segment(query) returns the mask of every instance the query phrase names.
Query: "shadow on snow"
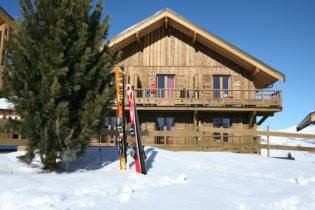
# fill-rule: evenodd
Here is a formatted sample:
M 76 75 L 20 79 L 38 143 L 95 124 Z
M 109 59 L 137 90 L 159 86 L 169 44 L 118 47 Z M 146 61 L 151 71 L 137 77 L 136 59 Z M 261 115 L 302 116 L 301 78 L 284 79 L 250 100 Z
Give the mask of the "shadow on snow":
M 118 160 L 118 151 L 116 147 L 91 147 L 86 150 L 86 151 L 81 157 L 75 160 L 68 162 L 64 162 L 63 165 L 64 170 L 68 172 L 72 172 L 78 170 L 96 170 L 101 168 L 117 160 Z
M 119 160 L 119 156 L 118 149 L 115 147 L 91 147 L 86 150 L 86 151 L 81 157 L 75 160 L 68 162 L 64 162 L 62 165 L 64 171 L 69 172 L 73 172 L 77 170 L 96 170 L 102 168 L 107 165 L 118 160 Z M 146 160 L 146 165 L 148 172 L 153 166 L 153 164 L 158 153 L 155 149 L 156 148 L 149 148 L 145 150 L 145 151 L 147 159 Z M 129 165 L 129 168 L 133 168 L 134 163 L 133 159 Z M 132 159 L 132 157 L 131 157 L 128 152 L 127 157 L 127 159 Z

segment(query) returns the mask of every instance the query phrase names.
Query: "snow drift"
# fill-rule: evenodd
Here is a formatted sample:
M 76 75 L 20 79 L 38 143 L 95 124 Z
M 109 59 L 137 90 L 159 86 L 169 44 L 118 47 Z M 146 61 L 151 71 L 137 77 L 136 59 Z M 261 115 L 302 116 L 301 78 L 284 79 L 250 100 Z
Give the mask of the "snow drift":
M 0 210 L 76 210 L 91 209 L 95 210 L 114 209 L 159 209 L 168 210 L 179 209 L 183 210 L 194 209 L 198 210 L 211 209 L 315 209 L 315 171 L 314 164 L 315 158 L 313 154 L 296 152 L 292 154 L 296 159 L 295 161 L 281 160 L 253 154 L 241 154 L 210 152 L 172 152 L 150 147 L 146 148 L 147 157 L 146 164 L 148 168 L 148 175 L 144 176 L 134 172 L 134 166 L 129 158 L 128 164 L 130 169 L 126 171 L 119 171 L 118 152 L 112 148 L 103 148 L 99 154 L 98 149 L 89 149 L 82 158 L 69 164 L 67 169 L 73 173 L 49 173 L 39 170 L 36 160 L 30 167 L 18 162 L 15 157 L 21 153 L 17 152 L 4 154 L 0 154 L 0 178 L 1 182 L 0 195 Z

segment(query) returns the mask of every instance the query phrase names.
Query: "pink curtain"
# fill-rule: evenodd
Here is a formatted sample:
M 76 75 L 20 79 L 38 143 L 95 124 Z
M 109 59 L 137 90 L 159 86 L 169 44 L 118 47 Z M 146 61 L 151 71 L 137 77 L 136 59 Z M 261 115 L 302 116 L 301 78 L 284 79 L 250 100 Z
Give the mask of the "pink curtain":
M 169 75 L 167 76 L 167 80 L 168 96 L 169 98 L 173 98 L 174 96 L 174 92 L 175 84 L 174 75 Z

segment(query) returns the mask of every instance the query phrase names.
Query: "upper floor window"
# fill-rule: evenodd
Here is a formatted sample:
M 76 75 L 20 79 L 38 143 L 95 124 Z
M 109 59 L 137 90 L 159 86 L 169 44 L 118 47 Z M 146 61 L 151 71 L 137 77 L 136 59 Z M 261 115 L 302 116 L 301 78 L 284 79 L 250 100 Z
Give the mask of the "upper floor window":
M 216 98 L 227 98 L 229 94 L 229 93 L 230 75 L 214 75 L 213 78 L 213 97 Z
M 175 81 L 175 75 L 168 74 L 170 75 L 164 74 L 159 74 L 161 75 L 157 75 L 156 79 L 157 87 L 157 97 L 162 98 L 173 98 L 175 94 L 174 95 Z

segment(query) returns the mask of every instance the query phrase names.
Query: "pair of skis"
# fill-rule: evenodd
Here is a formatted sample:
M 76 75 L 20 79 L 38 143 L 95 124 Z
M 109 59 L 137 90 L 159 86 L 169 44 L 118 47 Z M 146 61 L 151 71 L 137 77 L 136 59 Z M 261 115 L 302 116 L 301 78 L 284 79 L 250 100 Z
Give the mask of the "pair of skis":
M 116 141 L 117 146 L 119 151 L 120 163 L 120 170 L 126 170 L 127 158 L 126 154 L 128 145 L 126 141 L 125 122 L 124 114 L 125 110 L 124 101 L 124 76 L 121 67 L 116 66 L 115 69 L 116 91 L 117 99 L 117 108 L 116 112 L 117 122 L 117 132 L 118 130 Z M 136 172 L 144 174 L 148 174 L 145 165 L 145 161 L 146 157 L 145 154 L 144 149 L 141 142 L 138 116 L 136 108 L 134 93 L 131 85 L 127 84 L 126 87 L 127 96 L 129 103 L 129 112 L 131 128 L 131 135 L 133 139 L 132 143 L 133 155 L 132 155 L 134 159 Z

